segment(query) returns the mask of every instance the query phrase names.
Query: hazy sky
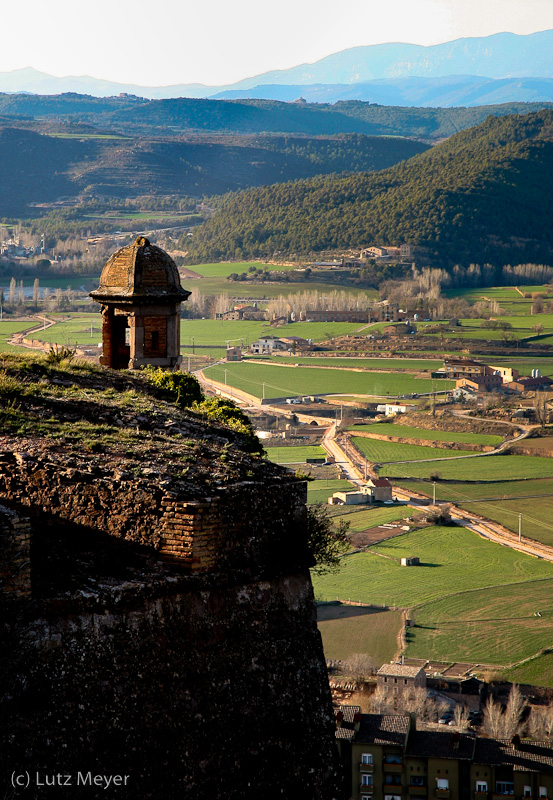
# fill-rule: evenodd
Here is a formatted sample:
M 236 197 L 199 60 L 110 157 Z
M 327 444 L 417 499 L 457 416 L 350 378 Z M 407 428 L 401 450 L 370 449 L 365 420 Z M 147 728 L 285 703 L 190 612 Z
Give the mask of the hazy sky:
M 6 28 L 0 51 L 0 72 L 30 66 L 59 76 L 86 74 L 117 81 L 151 86 L 181 83 L 227 84 L 268 70 L 285 68 L 312 61 L 349 47 L 394 41 L 429 45 L 467 36 L 481 36 L 504 31 L 524 34 L 553 28 L 553 0 L 340 0 L 207 0 L 99 0 L 86 4 L 73 0 L 28 0 L 17 25 Z

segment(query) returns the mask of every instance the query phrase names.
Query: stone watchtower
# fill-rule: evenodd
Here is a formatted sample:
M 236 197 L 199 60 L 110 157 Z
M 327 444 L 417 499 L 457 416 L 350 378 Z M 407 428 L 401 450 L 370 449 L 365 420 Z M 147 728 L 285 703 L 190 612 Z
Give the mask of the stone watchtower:
M 167 253 L 144 237 L 138 237 L 133 244 L 121 248 L 110 257 L 102 272 L 98 289 L 90 293 L 91 298 L 102 305 L 102 333 L 103 353 L 99 360 L 103 365 L 116 369 L 135 369 L 148 364 L 165 367 L 177 367 L 180 363 L 180 317 L 181 303 L 189 297 L 190 293 L 182 288 L 176 264 Z

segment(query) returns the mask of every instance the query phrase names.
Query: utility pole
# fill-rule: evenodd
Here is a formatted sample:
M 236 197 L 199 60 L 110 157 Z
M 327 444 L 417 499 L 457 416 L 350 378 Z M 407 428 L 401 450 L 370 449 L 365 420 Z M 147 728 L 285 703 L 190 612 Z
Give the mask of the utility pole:
M 523 514 L 519 513 L 519 542 L 521 542 L 522 528 L 522 515 Z
M 265 383 L 263 383 L 262 386 L 262 399 L 265 399 Z
M 191 369 L 190 371 L 191 363 L 191 358 L 189 354 L 188 356 L 188 372 L 190 373 Z
M 225 367 L 224 371 L 225 377 L 225 387 L 227 384 L 227 370 Z
M 192 347 L 193 355 L 195 352 L 195 348 L 194 350 L 195 344 L 195 338 L 193 335 L 192 340 Z
M 435 506 L 436 502 L 436 482 L 433 482 L 433 503 Z

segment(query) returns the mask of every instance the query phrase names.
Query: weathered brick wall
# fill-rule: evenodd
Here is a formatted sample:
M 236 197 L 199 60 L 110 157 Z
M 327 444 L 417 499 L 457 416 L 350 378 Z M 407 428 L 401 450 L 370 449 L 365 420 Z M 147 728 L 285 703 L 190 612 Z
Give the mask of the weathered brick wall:
M 30 552 L 31 536 L 31 527 L 29 519 L 21 516 L 15 512 L 0 505 L 0 602 L 5 602 L 11 599 L 30 598 L 31 592 Z
M 232 569 L 252 575 L 261 575 L 284 566 L 311 565 L 304 541 L 290 533 L 305 527 L 306 484 L 284 477 L 262 487 L 254 482 L 245 482 L 220 488 L 210 498 L 186 499 L 146 478 L 139 478 L 107 469 L 88 472 L 59 462 L 30 458 L 23 453 L 0 453 L 0 497 L 15 508 L 28 508 L 30 516 L 45 523 L 68 522 L 154 548 L 166 559 L 180 564 L 189 571 L 222 570 Z
M 116 597 L 80 597 L 80 604 L 58 601 L 57 606 L 26 622 L 3 652 L 10 655 L 9 680 L 3 686 L 9 699 L 2 709 L 0 752 L 2 790 L 14 769 L 42 774 L 77 774 L 78 770 L 130 776 L 127 790 L 115 796 L 172 800 L 291 798 L 330 800 L 340 795 L 328 682 L 315 622 L 312 592 L 308 574 L 302 571 L 268 581 L 239 584 L 197 576 L 178 579 L 154 597 L 148 587 L 119 587 Z M 53 789 L 34 786 L 27 796 L 37 798 L 57 796 Z M 67 797 L 108 797 L 102 787 L 83 795 L 76 789 Z
M 148 356 L 157 357 L 161 355 L 166 355 L 167 351 L 167 316 L 144 316 L 144 356 Z M 157 334 L 157 347 L 155 346 L 155 340 Z
M 37 541 L 61 525 L 70 541 L 94 529 L 131 542 L 124 547 L 150 546 L 150 567 L 134 566 L 124 579 L 89 573 L 52 595 L 43 592 L 0 623 L 0 643 L 4 696 L 0 714 L 0 792 L 8 791 L 12 769 L 37 775 L 65 774 L 76 781 L 78 772 L 130 776 L 115 795 L 136 800 L 211 800 L 215 797 L 245 800 L 303 797 L 318 800 L 341 798 L 341 782 L 334 741 L 331 699 L 308 570 L 310 559 L 305 543 L 305 484 L 286 478 L 267 486 L 252 481 L 219 489 L 212 498 L 189 500 L 142 480 L 130 481 L 106 475 L 87 474 L 70 467 L 55 469 L 19 454 L 0 463 L 0 494 L 21 506 L 28 505 Z M 74 788 L 67 797 L 105 798 L 109 793 L 102 787 Z M 32 785 L 29 798 L 53 797 L 56 789 Z

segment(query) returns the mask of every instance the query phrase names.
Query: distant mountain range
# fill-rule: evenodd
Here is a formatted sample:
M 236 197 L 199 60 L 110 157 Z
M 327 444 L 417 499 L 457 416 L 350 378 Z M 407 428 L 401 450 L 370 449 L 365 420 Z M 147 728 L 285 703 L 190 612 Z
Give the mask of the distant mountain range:
M 334 103 L 353 100 L 394 106 L 447 108 L 463 106 L 469 107 L 517 102 L 553 102 L 553 78 L 518 77 L 497 79 L 468 75 L 459 75 L 434 78 L 414 77 L 378 80 L 348 84 L 318 84 L 306 85 L 260 84 L 250 89 L 225 90 L 214 95 L 209 99 L 263 99 L 290 102 L 301 98 L 310 103 Z
M 505 102 L 553 100 L 553 29 L 526 35 L 503 33 L 482 37 L 466 38 L 428 47 L 413 44 L 393 43 L 351 48 L 328 56 L 312 64 L 304 64 L 288 69 L 267 72 L 226 86 L 207 86 L 200 84 L 180 84 L 171 86 L 151 87 L 100 80 L 89 76 L 54 77 L 30 67 L 0 74 L 0 92 L 46 94 L 70 92 L 106 97 L 124 93 L 152 99 L 183 98 L 257 98 L 293 100 L 301 96 L 310 101 L 331 103 L 340 100 L 362 100 L 385 104 L 431 106 L 474 105 Z

